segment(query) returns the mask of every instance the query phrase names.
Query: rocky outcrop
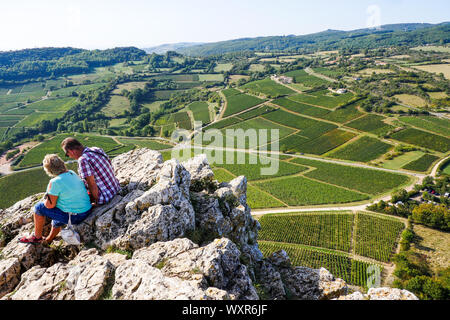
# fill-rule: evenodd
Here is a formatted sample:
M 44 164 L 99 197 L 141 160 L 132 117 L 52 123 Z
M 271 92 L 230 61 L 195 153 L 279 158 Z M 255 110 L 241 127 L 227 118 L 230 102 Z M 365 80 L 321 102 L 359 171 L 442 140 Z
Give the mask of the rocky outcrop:
M 370 288 L 366 294 L 359 292 L 355 292 L 351 294 L 339 297 L 339 298 L 335 300 L 419 300 L 415 295 L 410 292 L 406 290 L 402 290 L 397 288 L 392 288 L 384 287 L 382 288 Z
M 82 223 L 76 226 L 83 242 L 81 246 L 68 246 L 62 240 L 49 246 L 18 243 L 18 237 L 33 231 L 32 207 L 42 198 L 42 194 L 31 196 L 0 212 L 1 239 L 0 246 L 0 298 L 7 300 L 38 299 L 62 300 L 129 299 L 236 299 L 244 300 L 267 299 L 346 299 L 387 297 L 393 299 L 414 298 L 411 293 L 377 290 L 369 291 L 368 295 L 348 294 L 347 285 L 342 279 L 337 279 L 325 269 L 314 269 L 292 266 L 286 252 L 280 251 L 265 259 L 258 247 L 257 237 L 260 225 L 252 216 L 246 199 L 247 179 L 242 176 L 225 183 L 217 183 L 205 156 L 201 155 L 181 163 L 176 160 L 163 161 L 160 153 L 145 148 L 131 151 L 112 160 L 123 190 L 108 204 L 94 209 L 92 214 Z

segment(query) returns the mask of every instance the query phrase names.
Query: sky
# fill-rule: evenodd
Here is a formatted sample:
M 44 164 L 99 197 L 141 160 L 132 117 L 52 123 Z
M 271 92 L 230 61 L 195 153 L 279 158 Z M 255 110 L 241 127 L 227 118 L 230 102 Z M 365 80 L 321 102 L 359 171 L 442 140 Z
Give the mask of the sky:
M 0 50 L 4 51 L 40 47 L 64 47 L 68 46 L 89 49 L 103 49 L 124 46 L 133 46 L 144 48 L 168 43 L 187 42 L 213 42 L 248 37 L 279 35 L 303 35 L 331 29 L 340 30 L 350 30 L 387 24 L 416 22 L 425 23 L 438 23 L 450 20 L 450 0 L 347 0 L 335 1 L 313 0 L 127 0 L 0 0 Z

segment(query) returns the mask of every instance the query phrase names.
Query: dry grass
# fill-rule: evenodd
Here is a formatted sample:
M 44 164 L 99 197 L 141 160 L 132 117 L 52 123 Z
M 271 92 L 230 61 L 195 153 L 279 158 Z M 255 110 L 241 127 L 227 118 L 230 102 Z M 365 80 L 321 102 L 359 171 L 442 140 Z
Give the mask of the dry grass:
M 429 96 L 433 99 L 442 99 L 447 97 L 447 94 L 444 92 L 428 92 Z
M 426 101 L 422 98 L 414 95 L 404 94 L 401 94 L 393 96 L 401 101 L 400 102 L 409 106 L 416 107 L 423 107 L 426 105 Z
M 239 81 L 241 79 L 247 79 L 251 78 L 249 76 L 241 75 L 231 75 L 229 76 L 230 80 L 230 83 L 233 83 Z
M 127 89 L 125 90 L 131 91 L 135 89 L 139 88 L 143 89 L 145 86 L 145 82 L 127 82 L 129 83 L 118 84 L 116 89 L 114 89 L 112 93 L 115 94 L 120 94 L 122 90 Z
M 446 79 L 450 79 L 450 64 L 437 64 L 433 65 L 428 65 L 418 66 L 414 66 L 415 69 L 419 69 L 419 70 L 437 74 L 443 73 Z
M 432 229 L 420 225 L 414 224 L 414 231 L 418 237 L 414 244 L 415 250 L 427 256 L 430 267 L 433 271 L 440 269 L 450 267 L 450 233 L 447 233 Z
M 364 69 L 358 72 L 359 75 L 372 75 L 373 73 L 378 74 L 382 74 L 393 73 L 393 71 L 388 69 L 384 69 L 366 68 L 368 69 Z

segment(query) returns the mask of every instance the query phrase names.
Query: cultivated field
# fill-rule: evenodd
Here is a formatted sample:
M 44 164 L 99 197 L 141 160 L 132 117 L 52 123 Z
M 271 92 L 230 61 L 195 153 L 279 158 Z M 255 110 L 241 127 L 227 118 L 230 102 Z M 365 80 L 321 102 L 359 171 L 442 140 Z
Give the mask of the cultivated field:
M 393 139 L 412 144 L 426 148 L 444 153 L 448 152 L 450 149 L 450 139 L 448 138 L 412 128 L 408 128 L 395 133 L 392 136 Z
M 405 224 L 397 219 L 360 212 L 356 213 L 342 211 L 344 212 L 337 212 L 274 214 L 265 215 L 259 218 L 261 229 L 259 233 L 259 244 L 264 256 L 268 256 L 274 252 L 282 249 L 286 251 L 294 265 L 316 268 L 322 266 L 333 272 L 337 276 L 354 285 L 365 287 L 367 283 L 367 269 L 374 262 L 363 261 L 367 258 L 380 262 L 375 264 L 382 268 L 383 264 L 389 262 L 396 249 L 400 234 Z
M 386 153 L 392 146 L 392 145 L 382 142 L 378 139 L 366 136 L 363 136 L 357 140 L 348 144 L 343 147 L 336 150 L 327 155 L 330 157 L 344 160 L 348 160 L 362 162 L 368 162 L 377 158 Z
M 248 83 L 241 87 L 242 89 L 254 94 L 262 94 L 269 98 L 275 98 L 280 96 L 287 95 L 294 93 L 294 91 L 282 85 L 281 85 L 270 79 L 261 80 Z

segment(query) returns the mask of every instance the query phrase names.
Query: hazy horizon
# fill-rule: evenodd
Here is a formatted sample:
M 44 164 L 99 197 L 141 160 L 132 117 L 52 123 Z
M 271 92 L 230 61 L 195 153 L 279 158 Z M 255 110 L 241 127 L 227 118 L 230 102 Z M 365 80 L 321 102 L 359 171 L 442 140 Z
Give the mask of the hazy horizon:
M 102 49 L 129 46 L 144 48 L 183 42 L 209 43 L 242 38 L 289 35 L 302 35 L 320 32 L 330 29 L 346 31 L 389 24 L 406 23 L 428 23 L 435 24 L 450 21 L 450 2 L 441 0 L 431 0 L 425 3 L 417 0 L 376 0 L 372 1 L 362 0 L 357 2 L 346 0 L 338 2 L 318 0 L 313 3 L 300 0 L 259 1 L 253 0 L 231 0 L 226 3 L 202 0 L 182 1 L 168 0 L 163 3 L 159 1 L 129 0 L 99 0 L 94 3 L 84 0 L 62 2 L 54 0 L 35 1 L 29 0 L 18 0 L 2 4 L 0 15 L 0 28 L 4 30 L 0 44 L 0 50 L 5 51 L 44 47 L 72 47 L 88 49 Z

